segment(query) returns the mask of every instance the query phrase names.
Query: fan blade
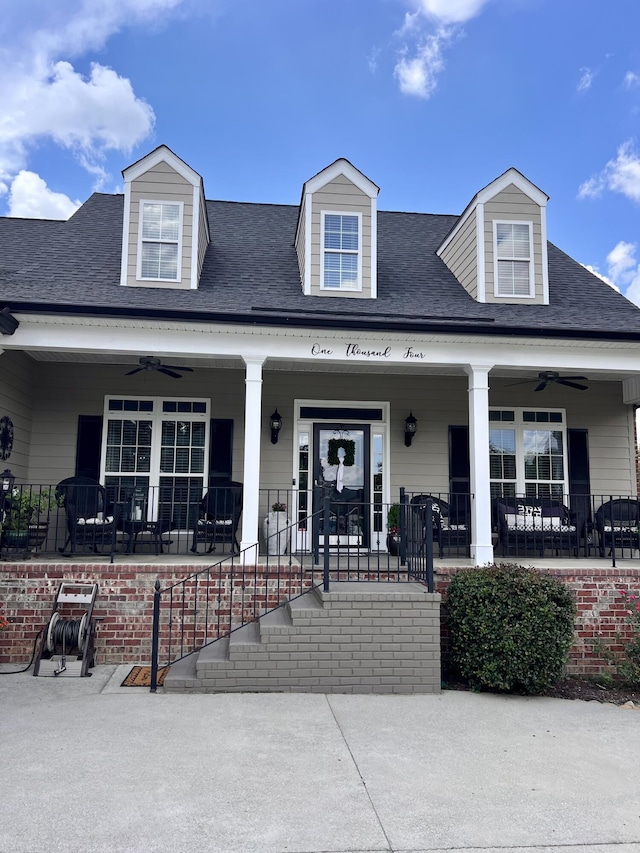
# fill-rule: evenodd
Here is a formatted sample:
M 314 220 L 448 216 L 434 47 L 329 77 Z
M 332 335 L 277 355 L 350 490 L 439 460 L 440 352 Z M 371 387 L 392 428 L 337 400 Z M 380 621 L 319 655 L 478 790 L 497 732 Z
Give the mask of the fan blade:
M 527 384 L 535 380 L 528 379 L 526 380 L 522 380 L 514 383 L 510 383 L 504 387 L 513 387 L 525 384 Z
M 166 365 L 162 365 L 162 367 L 174 370 L 184 371 L 189 372 L 193 372 L 193 369 L 189 367 L 182 366 Z
M 126 373 L 125 375 L 132 375 L 137 373 L 145 369 L 144 367 L 139 367 L 137 368 L 132 370 Z
M 157 371 L 165 374 L 175 379 L 179 379 L 182 378 L 182 374 L 176 372 L 170 369 L 169 370 L 166 366 L 162 366 L 158 368 L 157 367 Z
M 566 380 L 581 380 L 588 381 L 588 378 L 584 376 L 572 375 L 562 375 L 557 378 L 561 381 Z
M 550 380 L 544 380 L 533 390 L 536 392 L 540 391 L 547 387 L 547 384 L 548 386 Z
M 588 386 L 582 385 L 568 380 L 567 378 L 563 377 L 556 380 L 558 384 L 566 385 L 567 386 L 579 390 L 587 390 Z

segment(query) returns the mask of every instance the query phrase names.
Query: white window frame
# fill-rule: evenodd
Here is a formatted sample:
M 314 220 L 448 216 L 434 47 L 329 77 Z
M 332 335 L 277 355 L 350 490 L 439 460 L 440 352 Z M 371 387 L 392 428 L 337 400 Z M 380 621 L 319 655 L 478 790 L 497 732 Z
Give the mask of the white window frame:
M 535 297 L 534 264 L 533 229 L 533 222 L 521 220 L 504 220 L 493 220 L 493 246 L 494 268 L 494 297 L 502 299 L 531 299 Z M 498 244 L 497 231 L 499 225 L 518 225 L 520 226 L 527 225 L 529 234 L 529 257 L 525 258 L 509 256 L 500 256 L 498 252 Z M 529 294 L 517 294 L 501 293 L 499 286 L 499 265 L 500 261 L 507 261 L 526 262 L 529 266 Z
M 146 199 L 139 200 L 138 225 L 138 239 L 137 256 L 136 279 L 142 281 L 148 281 L 173 283 L 182 281 L 182 259 L 183 237 L 184 207 L 184 201 L 172 201 L 165 199 Z M 177 240 L 143 238 L 143 220 L 145 204 L 166 205 L 178 206 L 179 210 L 178 231 L 178 236 Z M 166 278 L 146 277 L 142 275 L 142 251 L 144 243 L 168 244 L 177 246 L 176 278 Z
M 100 482 L 104 484 L 107 477 L 147 477 L 151 493 L 149 507 L 149 519 L 157 520 L 160 478 L 165 477 L 202 477 L 203 485 L 203 497 L 208 487 L 210 444 L 210 399 L 193 397 L 130 395 L 109 394 L 104 397 L 103 418 L 104 425 L 101 445 Z M 106 470 L 106 455 L 108 439 L 108 419 L 125 420 L 152 421 L 152 440 L 149 472 L 115 472 Z M 193 423 L 202 422 L 205 426 L 204 464 L 202 474 L 195 473 L 179 474 L 162 472 L 160 468 L 161 456 L 161 425 L 163 420 L 183 420 Z M 153 403 L 153 411 L 111 410 L 108 403 L 113 399 L 120 400 L 149 401 Z M 181 401 L 205 404 L 205 412 L 163 412 L 164 401 Z
M 355 211 L 347 211 L 321 210 L 320 257 L 320 289 L 328 293 L 353 293 L 362 291 L 362 213 Z M 355 217 L 358 222 L 358 250 L 334 249 L 325 249 L 325 224 L 327 216 Z M 334 288 L 325 286 L 325 254 L 357 255 L 357 277 L 354 286 Z
M 509 411 L 514 413 L 514 421 L 489 421 L 489 429 L 513 429 L 515 433 L 515 461 L 516 465 L 515 492 L 516 496 L 525 496 L 527 482 L 543 484 L 547 483 L 557 486 L 561 485 L 563 495 L 569 495 L 568 472 L 569 461 L 568 456 L 566 410 L 561 408 L 522 406 L 524 407 L 500 406 L 491 406 L 489 411 Z M 524 430 L 547 430 L 561 432 L 563 436 L 563 467 L 564 477 L 563 481 L 555 480 L 526 480 L 525 473 Z M 524 421 L 523 414 L 525 412 L 536 412 L 559 413 L 562 418 L 561 422 L 550 422 Z M 491 478 L 490 483 L 509 483 L 513 480 L 497 479 Z

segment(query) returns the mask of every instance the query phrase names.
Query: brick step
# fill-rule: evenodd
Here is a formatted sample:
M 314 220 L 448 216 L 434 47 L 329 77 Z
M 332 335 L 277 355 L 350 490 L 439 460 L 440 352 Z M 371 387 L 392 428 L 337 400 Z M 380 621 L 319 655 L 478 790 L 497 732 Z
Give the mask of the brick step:
M 259 621 L 259 634 L 262 642 L 267 643 L 271 640 L 279 641 L 282 637 L 291 633 L 293 628 L 292 618 L 288 609 L 286 606 L 281 606 L 261 617 Z
M 315 589 L 310 591 L 288 602 L 287 607 L 292 621 L 294 625 L 310 625 L 314 620 L 326 618 L 326 612 L 322 602 L 321 602 Z
M 221 692 L 247 691 L 373 693 L 431 693 L 440 691 L 440 664 L 439 595 L 430 594 L 419 584 L 362 584 L 335 584 L 331 593 L 310 591 L 233 632 L 230 637 L 203 648 L 200 653 L 173 666 L 164 683 L 168 691 Z

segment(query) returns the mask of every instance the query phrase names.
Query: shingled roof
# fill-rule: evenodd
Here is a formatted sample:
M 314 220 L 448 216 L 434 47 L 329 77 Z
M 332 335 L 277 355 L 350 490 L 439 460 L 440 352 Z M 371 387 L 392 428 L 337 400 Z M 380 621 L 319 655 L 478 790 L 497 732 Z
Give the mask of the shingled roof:
M 302 294 L 294 241 L 298 206 L 207 201 L 211 235 L 198 290 L 120 287 L 123 195 L 95 194 L 66 222 L 0 218 L 0 307 L 8 306 L 14 311 L 93 313 L 138 317 L 164 317 L 222 322 L 355 328 L 460 331 L 477 334 L 577 336 L 640 340 L 640 309 L 553 245 L 548 243 L 549 273 L 549 305 L 481 304 L 474 301 L 435 253 L 438 246 L 457 220 L 457 216 L 379 211 L 378 216 L 378 299 L 326 299 Z

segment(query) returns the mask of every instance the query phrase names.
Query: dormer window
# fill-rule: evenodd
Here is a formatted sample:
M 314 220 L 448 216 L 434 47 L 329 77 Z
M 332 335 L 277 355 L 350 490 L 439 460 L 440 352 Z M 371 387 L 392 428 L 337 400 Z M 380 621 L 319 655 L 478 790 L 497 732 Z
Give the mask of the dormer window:
M 321 289 L 357 291 L 362 289 L 360 251 L 361 243 L 361 213 L 347 214 L 328 212 L 322 212 L 322 262 Z
M 532 222 L 506 222 L 494 221 L 494 247 L 497 269 L 497 274 L 495 278 L 495 297 L 534 297 L 533 265 L 532 260 Z
M 180 265 L 183 205 L 179 203 L 141 200 L 140 205 L 140 242 L 138 256 L 138 271 L 137 278 L 144 280 L 179 281 L 181 277 Z

